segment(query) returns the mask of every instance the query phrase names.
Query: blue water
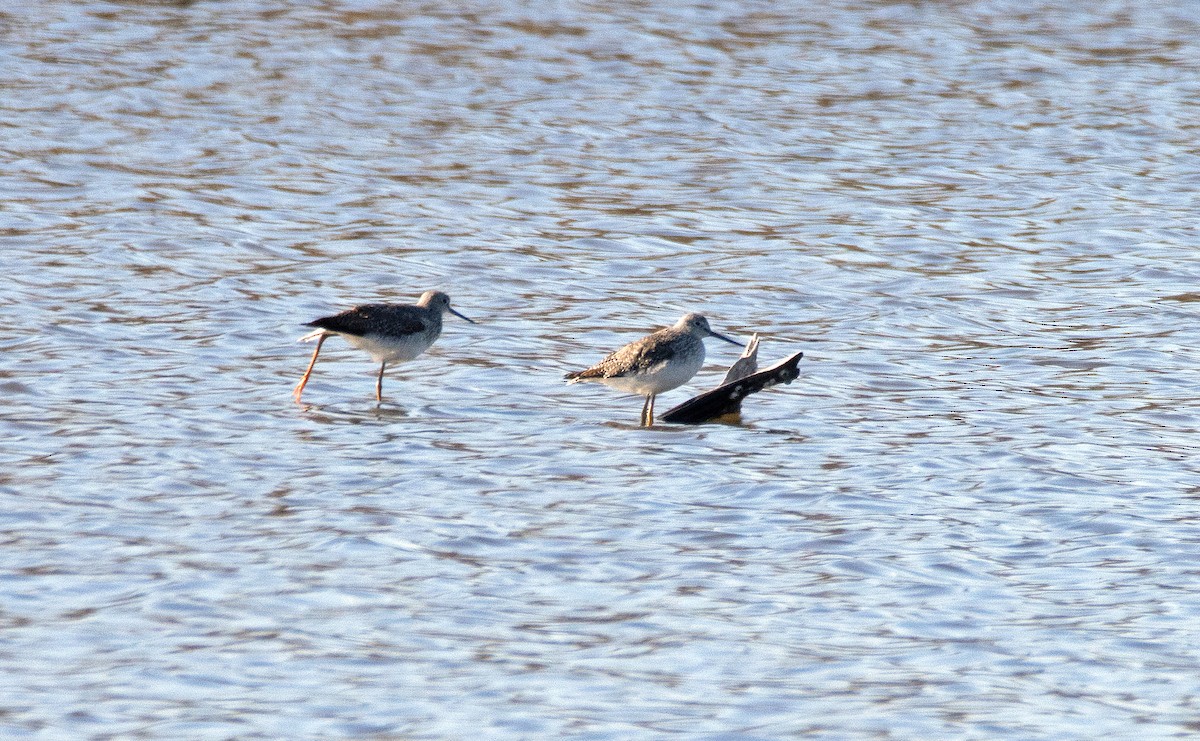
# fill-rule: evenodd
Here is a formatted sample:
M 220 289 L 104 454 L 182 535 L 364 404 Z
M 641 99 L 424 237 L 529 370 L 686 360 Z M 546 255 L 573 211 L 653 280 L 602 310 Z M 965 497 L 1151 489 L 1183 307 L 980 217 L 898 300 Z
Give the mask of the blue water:
M 18 738 L 707 738 L 1173 738 L 1200 731 L 1200 632 L 1195 308 L 1200 28 L 1189 8 L 1130 3 L 899 2 L 646 4 L 88 2 L 15 3 L 0 13 L 8 83 L 0 107 L 0 251 L 7 266 L 0 293 L 0 736 Z M 739 425 L 637 427 L 641 400 L 598 386 L 566 386 L 560 377 L 688 311 L 702 311 L 720 333 L 761 336 L 763 364 L 804 350 L 801 379 L 750 397 Z M 428 288 L 444 289 L 477 326 L 451 318 L 429 354 L 387 373 L 384 404 L 373 401 L 375 364 L 337 339 L 327 342 L 300 407 L 290 395 L 309 358 L 302 323 L 361 302 L 410 302 Z M 738 351 L 710 341 L 708 369 L 658 401 L 659 412 L 716 383 Z

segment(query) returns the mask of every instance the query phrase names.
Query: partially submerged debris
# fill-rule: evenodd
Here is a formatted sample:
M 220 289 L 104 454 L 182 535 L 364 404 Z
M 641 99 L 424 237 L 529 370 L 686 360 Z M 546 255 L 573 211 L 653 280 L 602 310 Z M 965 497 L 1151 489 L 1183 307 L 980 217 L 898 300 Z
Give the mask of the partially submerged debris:
M 765 370 L 757 371 L 758 337 L 756 333 L 746 348 L 742 356 L 729 370 L 721 385 L 688 400 L 662 414 L 659 419 L 664 422 L 683 424 L 698 424 L 729 416 L 739 416 L 743 399 L 752 394 L 779 384 L 788 384 L 799 376 L 798 362 L 804 356 L 801 351 Z

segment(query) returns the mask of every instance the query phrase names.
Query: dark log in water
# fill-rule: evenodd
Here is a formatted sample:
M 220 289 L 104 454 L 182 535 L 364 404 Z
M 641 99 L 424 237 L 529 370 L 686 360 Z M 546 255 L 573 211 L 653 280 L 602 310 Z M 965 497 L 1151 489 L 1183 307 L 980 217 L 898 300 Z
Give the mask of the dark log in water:
M 660 415 L 659 420 L 663 422 L 685 424 L 699 424 L 725 416 L 739 414 L 742 400 L 749 395 L 778 384 L 787 384 L 799 377 L 798 362 L 804 356 L 801 351 L 773 366 L 736 380 L 729 381 L 709 391 L 694 397 Z

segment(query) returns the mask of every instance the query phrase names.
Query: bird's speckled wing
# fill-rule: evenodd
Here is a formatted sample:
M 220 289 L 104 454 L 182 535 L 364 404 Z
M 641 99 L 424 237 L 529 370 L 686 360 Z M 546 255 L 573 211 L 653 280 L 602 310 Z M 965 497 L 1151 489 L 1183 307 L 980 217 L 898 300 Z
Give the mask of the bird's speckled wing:
M 306 325 L 342 334 L 358 336 L 383 333 L 394 336 L 422 333 L 428 328 L 427 320 L 415 307 L 380 304 L 369 304 L 356 307 L 332 316 L 320 318 Z
M 673 337 L 669 328 L 653 334 L 639 341 L 625 346 L 612 353 L 596 365 L 586 370 L 567 374 L 567 379 L 580 380 L 602 378 L 612 378 L 645 373 L 673 359 L 680 348 L 677 344 L 671 342 Z

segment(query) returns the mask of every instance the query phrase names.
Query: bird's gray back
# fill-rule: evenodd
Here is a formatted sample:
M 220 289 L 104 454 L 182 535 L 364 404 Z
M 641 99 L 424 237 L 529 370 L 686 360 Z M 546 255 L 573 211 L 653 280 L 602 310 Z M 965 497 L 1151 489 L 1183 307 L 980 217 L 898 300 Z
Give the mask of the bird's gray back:
M 441 325 L 441 317 L 439 313 L 429 311 L 421 307 L 405 305 L 381 304 L 368 304 L 355 307 L 335 315 L 315 320 L 307 325 L 338 333 L 358 336 L 377 335 L 399 337 L 430 332 L 440 333 Z
M 623 376 L 644 374 L 661 365 L 669 362 L 681 354 L 703 353 L 703 341 L 688 332 L 672 328 L 668 328 L 650 335 L 638 341 L 625 346 L 612 353 L 592 368 L 582 373 L 579 377 L 599 377 L 610 378 Z

